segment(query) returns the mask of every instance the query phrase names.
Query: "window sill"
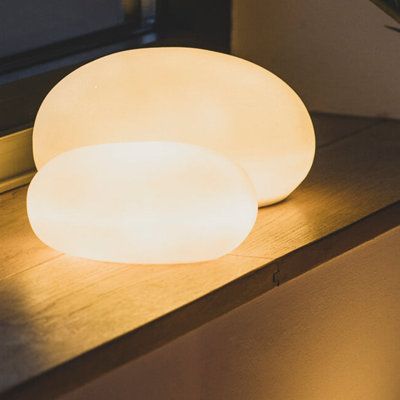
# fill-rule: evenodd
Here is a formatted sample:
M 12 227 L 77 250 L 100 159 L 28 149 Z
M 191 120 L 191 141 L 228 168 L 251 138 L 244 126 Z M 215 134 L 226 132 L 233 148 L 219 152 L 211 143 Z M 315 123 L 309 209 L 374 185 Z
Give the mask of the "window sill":
M 315 116 L 318 148 L 314 165 L 308 178 L 285 202 L 260 210 L 256 225 L 246 241 L 232 253 L 215 261 L 197 264 L 155 266 L 102 263 L 66 256 L 46 247 L 32 233 L 26 215 L 25 206 L 26 186 L 0 195 L 0 327 L 1 353 L 14 355 L 1 361 L 0 397 L 16 399 L 49 398 L 69 391 L 124 363 L 145 354 L 321 264 L 326 261 L 400 224 L 400 184 L 398 173 L 399 122 L 327 116 Z

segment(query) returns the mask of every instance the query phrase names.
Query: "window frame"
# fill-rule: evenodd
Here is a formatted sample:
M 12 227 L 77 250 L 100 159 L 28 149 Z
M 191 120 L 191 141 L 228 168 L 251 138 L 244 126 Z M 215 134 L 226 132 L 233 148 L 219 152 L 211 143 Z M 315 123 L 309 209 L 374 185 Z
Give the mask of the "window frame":
M 34 174 L 35 170 L 32 154 L 32 129 L 35 116 L 42 101 L 51 88 L 66 75 L 81 65 L 100 57 L 118 51 L 143 47 L 176 46 L 204 48 L 229 53 L 230 49 L 231 17 L 231 0 L 204 0 L 200 2 L 196 0 L 155 0 L 156 11 L 155 22 L 142 25 L 133 29 L 125 25 L 90 34 L 63 42 L 63 49 L 59 50 L 59 44 L 51 45 L 15 56 L 10 57 L 1 64 L 0 71 L 0 120 L 3 124 L 0 128 L 0 193 L 28 183 Z

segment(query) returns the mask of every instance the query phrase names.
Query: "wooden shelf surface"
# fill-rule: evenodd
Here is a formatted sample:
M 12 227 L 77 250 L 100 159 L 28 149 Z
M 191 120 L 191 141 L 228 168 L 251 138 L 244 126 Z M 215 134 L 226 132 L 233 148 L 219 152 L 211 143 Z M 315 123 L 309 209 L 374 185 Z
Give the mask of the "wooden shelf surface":
M 0 398 L 47 399 L 68 391 L 126 362 L 146 353 L 281 284 L 315 267 L 323 262 L 400 224 L 400 122 L 324 115 L 314 115 L 318 147 L 315 162 L 307 179 L 285 202 L 260 210 L 255 227 L 245 242 L 231 254 L 212 262 L 184 265 L 130 265 L 94 262 L 64 255 L 45 246 L 34 236 L 27 219 L 25 205 L 26 187 L 0 194 Z

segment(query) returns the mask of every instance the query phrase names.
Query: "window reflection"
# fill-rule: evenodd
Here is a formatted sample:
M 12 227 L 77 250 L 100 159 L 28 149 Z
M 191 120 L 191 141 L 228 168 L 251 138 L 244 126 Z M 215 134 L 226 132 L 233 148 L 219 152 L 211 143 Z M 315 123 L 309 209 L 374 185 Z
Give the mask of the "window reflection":
M 154 21 L 155 11 L 155 0 L 42 0 L 33 2 L 29 0 L 1 0 L 0 5 L 1 22 L 0 27 L 0 58 L 13 56 L 47 46 L 62 42 L 109 29 L 126 25 L 135 30 Z

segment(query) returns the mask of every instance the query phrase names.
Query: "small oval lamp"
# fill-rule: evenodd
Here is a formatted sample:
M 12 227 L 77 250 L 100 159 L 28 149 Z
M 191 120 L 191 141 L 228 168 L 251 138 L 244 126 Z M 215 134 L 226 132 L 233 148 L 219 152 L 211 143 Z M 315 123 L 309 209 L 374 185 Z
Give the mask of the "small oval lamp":
M 192 145 L 169 142 L 134 142 L 97 145 L 79 148 L 58 155 L 44 166 L 31 181 L 27 196 L 27 207 L 29 220 L 36 235 L 49 246 L 67 254 L 101 261 L 160 264 L 198 262 L 217 258 L 231 251 L 241 243 L 249 233 L 255 221 L 257 213 L 257 200 L 253 186 L 244 171 L 230 160 L 211 150 Z
M 79 68 L 66 77 L 53 88 L 42 103 L 35 122 L 33 136 L 34 159 L 38 169 L 56 155 L 73 148 L 100 143 L 149 140 L 167 140 L 201 145 L 225 154 L 240 164 L 248 174 L 255 186 L 260 207 L 286 198 L 305 178 L 312 164 L 315 148 L 315 139 L 312 125 L 308 112 L 300 99 L 287 84 L 270 72 L 252 63 L 233 56 L 205 50 L 186 48 L 150 48 L 125 51 L 110 55 L 89 63 Z

